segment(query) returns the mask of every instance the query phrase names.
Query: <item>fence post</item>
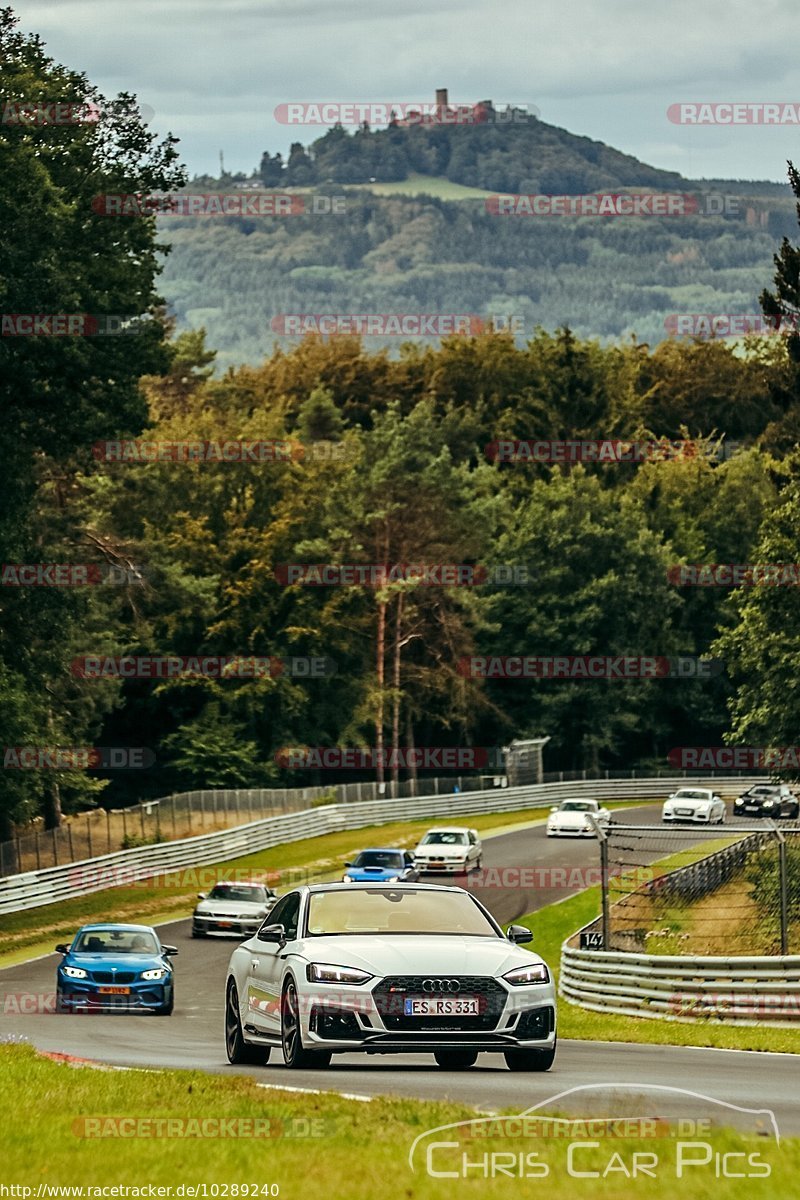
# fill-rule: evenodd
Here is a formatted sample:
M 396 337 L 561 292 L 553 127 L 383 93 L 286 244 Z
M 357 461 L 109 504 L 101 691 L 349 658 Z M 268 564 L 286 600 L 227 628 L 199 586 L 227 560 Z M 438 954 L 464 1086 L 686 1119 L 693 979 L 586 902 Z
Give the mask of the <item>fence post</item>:
M 779 874 L 780 886 L 780 927 L 781 955 L 785 956 L 789 953 L 788 946 L 788 890 L 787 867 L 786 839 L 783 831 L 772 821 L 771 825 L 778 839 Z
M 588 814 L 599 842 L 601 871 L 602 921 L 602 935 L 603 941 L 602 950 L 607 951 L 611 950 L 610 939 L 610 915 L 608 889 L 609 882 L 608 869 L 608 836 L 606 832 L 592 814 Z

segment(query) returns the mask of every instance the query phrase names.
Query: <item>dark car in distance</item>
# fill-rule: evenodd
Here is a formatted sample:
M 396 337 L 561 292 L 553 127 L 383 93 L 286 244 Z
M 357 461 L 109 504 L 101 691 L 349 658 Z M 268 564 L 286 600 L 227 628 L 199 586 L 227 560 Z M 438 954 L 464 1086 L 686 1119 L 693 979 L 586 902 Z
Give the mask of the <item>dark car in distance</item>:
M 759 784 L 751 787 L 734 801 L 734 816 L 777 817 L 795 819 L 800 815 L 800 802 L 786 784 Z

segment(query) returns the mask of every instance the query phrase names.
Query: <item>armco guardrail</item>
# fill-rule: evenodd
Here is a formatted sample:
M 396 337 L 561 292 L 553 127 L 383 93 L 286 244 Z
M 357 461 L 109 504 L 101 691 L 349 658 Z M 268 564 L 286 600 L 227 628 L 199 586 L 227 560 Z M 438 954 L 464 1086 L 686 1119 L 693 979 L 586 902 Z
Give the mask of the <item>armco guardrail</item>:
M 559 992 L 568 1001 L 595 1011 L 680 1021 L 710 1018 L 733 1024 L 775 1023 L 800 1024 L 800 956 L 732 956 L 656 956 L 622 952 L 584 951 L 563 944 Z
M 0 914 L 36 907 L 182 869 L 226 861 L 267 848 L 328 833 L 415 818 L 507 811 L 558 804 L 564 798 L 583 796 L 604 800 L 633 798 L 659 799 L 669 791 L 670 783 L 662 779 L 620 780 L 606 779 L 489 790 L 480 792 L 333 805 L 266 819 L 196 837 L 121 851 L 71 864 L 0 878 Z M 741 791 L 741 781 L 734 778 L 715 781 L 719 793 L 734 795 Z M 703 780 L 680 780 L 684 786 L 703 786 Z
M 750 1025 L 765 1022 L 782 1025 L 800 1025 L 800 956 L 726 956 L 656 955 L 614 950 L 583 950 L 570 943 L 580 939 L 580 933 L 598 931 L 601 919 L 595 918 L 562 944 L 559 993 L 567 1001 L 593 1011 L 677 1021 L 691 1021 L 703 1018 L 730 1024 Z M 731 867 L 740 864 L 748 849 L 757 848 L 766 836 L 758 832 L 706 858 L 658 878 L 646 887 L 658 889 L 662 894 L 679 894 L 684 886 L 724 881 Z

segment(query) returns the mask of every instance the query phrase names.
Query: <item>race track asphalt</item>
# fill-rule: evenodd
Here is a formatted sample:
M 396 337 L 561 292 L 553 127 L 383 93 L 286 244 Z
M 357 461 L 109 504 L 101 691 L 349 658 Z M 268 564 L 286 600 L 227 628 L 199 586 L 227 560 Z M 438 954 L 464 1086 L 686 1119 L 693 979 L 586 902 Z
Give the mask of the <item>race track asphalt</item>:
M 519 1111 L 573 1088 L 588 1089 L 558 1101 L 560 1111 L 580 1112 L 601 1111 L 617 1116 L 662 1113 L 668 1101 L 686 1117 L 714 1115 L 719 1122 L 750 1128 L 770 1121 L 748 1114 L 753 1109 L 771 1109 L 782 1134 L 800 1133 L 797 1056 L 622 1043 L 561 1041 L 554 1068 L 546 1074 L 509 1073 L 501 1055 L 481 1055 L 476 1066 L 467 1072 L 440 1070 L 429 1055 L 335 1056 L 328 1070 L 288 1071 L 276 1050 L 266 1067 L 231 1067 L 226 1060 L 223 1039 L 223 1008 L 226 967 L 235 939 L 191 939 L 189 920 L 183 919 L 160 927 L 163 940 L 177 944 L 175 1013 L 171 1018 L 117 1014 L 67 1015 L 29 1009 L 47 1009 L 55 987 L 56 953 L 0 971 L 0 1039 L 28 1041 L 41 1049 L 120 1066 L 194 1068 L 214 1072 L 250 1074 L 268 1086 L 331 1090 L 365 1096 L 384 1095 L 457 1100 L 489 1110 L 513 1106 Z M 484 844 L 485 886 L 474 890 L 500 921 L 507 922 L 582 889 L 583 878 L 576 868 L 597 868 L 599 861 L 595 840 L 546 839 L 543 824 L 488 839 Z M 633 824 L 658 823 L 658 809 L 651 805 L 617 814 L 618 819 Z M 749 1111 L 744 1113 L 688 1097 L 688 1089 Z M 540 868 L 534 881 L 517 879 L 517 869 Z M 679 1089 L 683 1095 L 651 1092 L 654 1086 Z M 695 834 L 698 841 L 717 834 L 704 828 Z

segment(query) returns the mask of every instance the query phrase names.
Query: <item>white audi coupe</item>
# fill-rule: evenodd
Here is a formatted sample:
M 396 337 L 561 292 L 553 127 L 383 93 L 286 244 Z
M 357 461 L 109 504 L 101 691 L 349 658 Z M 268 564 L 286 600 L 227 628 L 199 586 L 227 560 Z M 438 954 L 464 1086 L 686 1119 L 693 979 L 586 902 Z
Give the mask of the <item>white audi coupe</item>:
M 316 1069 L 328 1066 L 333 1053 L 388 1054 L 430 1052 L 442 1069 L 463 1069 L 473 1066 L 479 1052 L 502 1052 L 511 1071 L 547 1071 L 556 1052 L 556 998 L 553 980 L 544 960 L 519 945 L 532 940 L 530 929 L 512 924 L 506 934 L 475 896 L 462 888 L 428 884 L 333 883 L 299 887 L 278 900 L 257 934 L 233 950 L 226 978 L 225 1045 L 230 1063 L 267 1063 L 271 1050 L 280 1047 L 287 1067 Z

